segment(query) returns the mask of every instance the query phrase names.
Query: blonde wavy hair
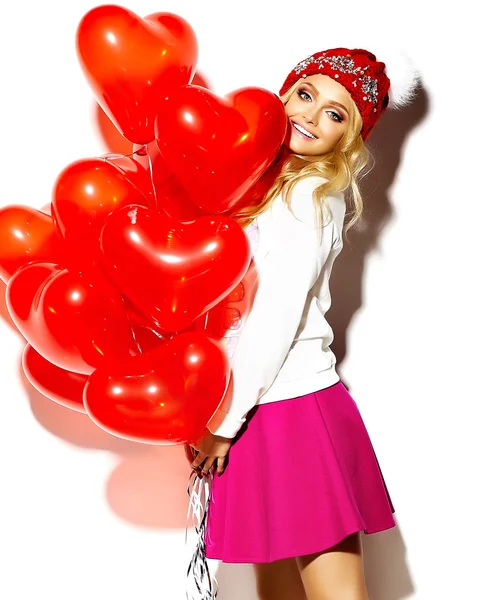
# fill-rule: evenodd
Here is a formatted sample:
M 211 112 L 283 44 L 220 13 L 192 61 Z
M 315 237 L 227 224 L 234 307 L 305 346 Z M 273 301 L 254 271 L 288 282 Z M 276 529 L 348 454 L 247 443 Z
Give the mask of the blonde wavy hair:
M 290 207 L 291 193 L 295 185 L 305 177 L 314 176 L 324 177 L 327 181 L 317 187 L 314 191 L 313 196 L 318 221 L 320 228 L 331 214 L 326 199 L 328 195 L 349 190 L 349 201 L 351 208 L 348 213 L 348 219 L 345 229 L 345 233 L 360 220 L 363 212 L 363 200 L 359 187 L 359 182 L 373 167 L 374 160 L 360 134 L 362 126 L 362 118 L 354 102 L 352 102 L 348 127 L 333 151 L 321 156 L 307 156 L 292 154 L 284 156 L 282 149 L 265 174 L 275 173 L 274 181 L 261 199 L 239 208 L 232 216 L 244 227 L 267 210 L 280 193 L 284 202 Z M 298 86 L 305 80 L 299 79 L 280 99 L 285 105 Z

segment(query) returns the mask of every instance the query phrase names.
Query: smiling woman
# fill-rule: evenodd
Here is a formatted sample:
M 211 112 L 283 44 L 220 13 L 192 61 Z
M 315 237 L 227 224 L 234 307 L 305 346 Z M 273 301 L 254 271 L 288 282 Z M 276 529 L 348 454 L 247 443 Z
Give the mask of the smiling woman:
M 317 156 L 325 154 L 333 149 L 348 127 L 350 114 L 353 109 L 354 103 L 348 91 L 337 81 L 326 75 L 316 74 L 308 77 L 295 83 L 285 95 L 289 99 L 284 98 L 285 108 L 291 126 L 290 135 L 285 142 L 292 153 L 310 156 Z
M 389 102 L 390 81 L 384 64 L 367 50 L 338 48 L 315 54 L 299 63 L 290 73 L 279 92 L 288 120 L 287 137 L 274 163 L 254 189 L 254 197 L 232 215 L 246 226 L 250 223 L 259 230 L 258 245 L 251 248 L 258 275 L 257 290 L 245 286 L 244 294 L 252 294 L 251 306 L 232 355 L 232 385 L 201 438 L 193 444 L 196 455 L 191 464 L 201 477 L 216 469 L 220 477 L 213 478 L 205 537 L 207 557 L 235 563 L 255 563 L 260 600 L 292 600 L 330 598 L 367 599 L 360 536 L 395 527 L 394 509 L 367 431 L 356 404 L 339 378 L 332 346 L 333 331 L 325 316 L 331 304 L 330 279 L 333 265 L 344 246 L 344 221 L 348 212 L 348 227 L 358 220 L 364 207 L 357 180 L 371 157 L 364 142 Z M 347 210 L 344 193 L 348 192 L 352 211 Z

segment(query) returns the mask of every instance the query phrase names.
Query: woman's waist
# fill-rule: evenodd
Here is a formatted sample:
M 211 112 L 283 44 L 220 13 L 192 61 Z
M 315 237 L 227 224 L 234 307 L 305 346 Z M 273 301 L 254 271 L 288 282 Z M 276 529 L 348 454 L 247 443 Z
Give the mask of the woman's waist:
M 291 380 L 327 369 L 336 362 L 336 358 L 330 347 L 330 343 L 333 339 L 319 337 L 310 339 L 296 338 L 284 361 L 278 375 L 282 381 Z
M 281 370 L 270 387 L 258 400 L 258 405 L 297 397 L 312 393 L 331 386 L 340 381 L 340 378 L 336 370 L 335 361 L 319 371 L 294 372 L 292 378 L 288 379 L 286 373 Z

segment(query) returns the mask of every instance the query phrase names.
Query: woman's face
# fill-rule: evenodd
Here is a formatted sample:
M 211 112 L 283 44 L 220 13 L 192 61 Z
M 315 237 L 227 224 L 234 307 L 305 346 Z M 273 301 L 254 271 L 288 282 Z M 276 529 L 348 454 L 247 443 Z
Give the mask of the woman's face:
M 333 150 L 347 129 L 349 122 L 352 99 L 348 91 L 337 81 L 326 75 L 316 74 L 301 80 L 285 105 L 285 110 L 289 120 L 289 130 L 286 137 L 285 143 L 292 153 L 303 155 L 316 156 L 325 154 Z

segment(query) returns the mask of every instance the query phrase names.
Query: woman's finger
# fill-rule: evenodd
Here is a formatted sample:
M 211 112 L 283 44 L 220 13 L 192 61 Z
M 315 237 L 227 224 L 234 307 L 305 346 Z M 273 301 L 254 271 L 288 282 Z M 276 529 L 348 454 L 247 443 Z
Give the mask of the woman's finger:
M 201 452 L 199 452 L 197 456 L 191 465 L 193 469 L 198 469 L 204 462 L 208 457 L 207 455 Z
M 184 446 L 185 455 L 189 463 L 192 465 L 192 463 L 196 457 L 198 452 L 194 450 L 191 446 L 187 445 Z
M 208 476 L 209 472 L 217 458 L 216 456 L 212 456 L 207 459 L 202 470 L 203 475 Z
M 226 459 L 226 457 L 218 457 L 217 464 L 217 471 L 218 475 L 222 475 L 225 469 Z

